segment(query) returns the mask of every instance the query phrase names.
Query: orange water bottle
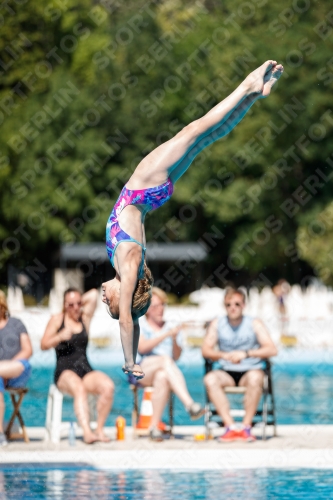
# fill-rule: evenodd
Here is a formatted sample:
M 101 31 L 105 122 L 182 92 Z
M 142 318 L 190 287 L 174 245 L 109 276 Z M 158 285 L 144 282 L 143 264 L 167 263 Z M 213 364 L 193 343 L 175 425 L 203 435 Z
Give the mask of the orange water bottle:
M 125 433 L 126 421 L 124 417 L 120 416 L 118 416 L 116 420 L 116 432 L 117 440 L 124 440 L 125 438 Z

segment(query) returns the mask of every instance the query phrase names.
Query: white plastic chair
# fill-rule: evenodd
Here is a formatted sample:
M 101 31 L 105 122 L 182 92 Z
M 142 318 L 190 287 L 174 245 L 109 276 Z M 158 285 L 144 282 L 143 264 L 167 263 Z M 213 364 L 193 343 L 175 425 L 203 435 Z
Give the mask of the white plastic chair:
M 47 404 L 45 432 L 45 441 L 49 440 L 53 443 L 59 443 L 63 433 L 69 433 L 70 422 L 62 422 L 62 410 L 64 394 L 57 388 L 55 384 L 51 384 L 49 390 Z M 89 394 L 88 397 L 90 424 L 93 429 L 97 427 L 96 416 L 96 396 Z

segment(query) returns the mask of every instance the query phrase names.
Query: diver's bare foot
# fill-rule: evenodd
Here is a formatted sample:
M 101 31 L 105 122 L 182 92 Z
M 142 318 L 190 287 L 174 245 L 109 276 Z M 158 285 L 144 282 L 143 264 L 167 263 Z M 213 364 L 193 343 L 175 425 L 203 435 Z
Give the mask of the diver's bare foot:
M 145 375 L 142 370 L 140 366 L 141 365 L 135 364 L 131 365 L 127 365 L 125 364 L 122 368 L 122 370 L 125 374 L 132 373 L 134 377 L 138 380 L 142 379 Z
M 264 84 L 262 92 L 259 98 L 263 98 L 267 97 L 270 93 L 273 86 L 281 76 L 284 70 L 283 65 L 279 64 L 274 67 L 267 73 L 266 74 L 264 78 Z
M 269 60 L 263 64 L 247 76 L 243 83 L 245 87 L 248 94 L 257 93 L 262 93 L 263 91 L 265 80 L 265 76 L 277 65 L 277 61 Z
M 92 432 L 88 432 L 90 433 L 85 433 L 83 437 L 83 440 L 85 444 L 92 444 L 100 440 L 96 434 Z
M 103 431 L 97 431 L 96 429 L 95 433 L 98 438 L 99 441 L 104 442 L 110 442 L 111 440 L 111 438 L 106 435 Z

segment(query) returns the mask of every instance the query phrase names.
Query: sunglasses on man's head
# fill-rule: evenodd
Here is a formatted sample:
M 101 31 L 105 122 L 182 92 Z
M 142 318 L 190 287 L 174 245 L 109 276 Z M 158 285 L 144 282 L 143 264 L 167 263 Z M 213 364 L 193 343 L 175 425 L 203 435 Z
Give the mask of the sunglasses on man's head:
M 229 303 L 227 303 L 225 304 L 227 308 L 231 307 L 232 306 L 240 307 L 242 304 L 238 302 L 233 303 L 235 304 Z

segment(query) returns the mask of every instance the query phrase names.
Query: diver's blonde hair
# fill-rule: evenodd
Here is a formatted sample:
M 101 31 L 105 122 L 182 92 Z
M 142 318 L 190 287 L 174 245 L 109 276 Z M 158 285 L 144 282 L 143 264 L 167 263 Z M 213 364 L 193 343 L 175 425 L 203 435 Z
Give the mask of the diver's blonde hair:
M 151 272 L 145 262 L 144 267 L 144 278 L 139 279 L 133 295 L 132 306 L 132 314 L 138 317 L 142 316 L 147 310 L 150 304 L 152 294 L 153 286 L 153 277 Z
M 131 313 L 133 318 L 137 319 L 145 314 L 150 305 L 152 293 L 153 278 L 150 270 L 145 263 L 144 266 L 144 278 L 138 280 L 133 296 L 132 303 Z M 107 306 L 107 311 L 111 317 L 115 319 L 119 319 L 119 296 L 111 299 L 111 303 Z

